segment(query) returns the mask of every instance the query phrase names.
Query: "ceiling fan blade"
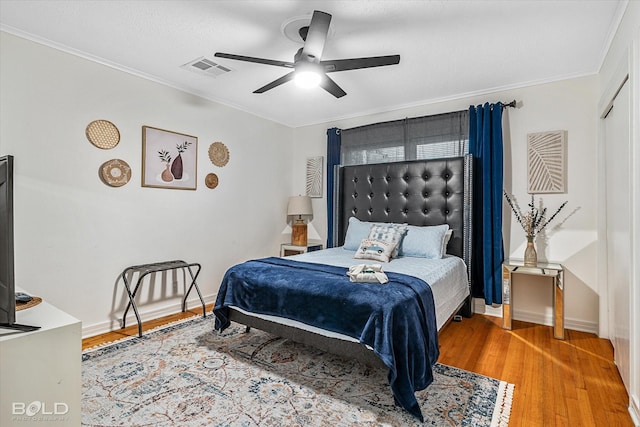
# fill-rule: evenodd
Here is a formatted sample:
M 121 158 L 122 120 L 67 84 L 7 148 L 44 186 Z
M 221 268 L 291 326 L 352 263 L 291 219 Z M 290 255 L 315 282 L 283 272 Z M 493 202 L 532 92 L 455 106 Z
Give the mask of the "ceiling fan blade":
M 291 72 L 287 74 L 262 87 L 254 91 L 253 93 L 263 93 L 267 91 L 285 83 L 293 79 L 294 77 L 294 73 L 296 72 Z
M 358 69 L 392 65 L 398 64 L 400 61 L 400 55 L 390 55 L 386 56 L 371 57 L 322 61 L 320 63 L 324 68 L 326 73 Z
M 337 98 L 339 98 L 346 95 L 346 92 L 339 86 L 328 76 L 324 75 L 319 85 L 328 92 Z
M 302 54 L 308 58 L 313 62 L 319 62 L 322 56 L 332 16 L 332 15 L 319 11 L 314 11 L 312 17 L 308 30 Z
M 217 52 L 216 52 L 214 56 L 217 57 L 235 60 L 250 62 L 283 67 L 293 68 L 294 64 L 292 62 L 273 60 L 253 57 Z

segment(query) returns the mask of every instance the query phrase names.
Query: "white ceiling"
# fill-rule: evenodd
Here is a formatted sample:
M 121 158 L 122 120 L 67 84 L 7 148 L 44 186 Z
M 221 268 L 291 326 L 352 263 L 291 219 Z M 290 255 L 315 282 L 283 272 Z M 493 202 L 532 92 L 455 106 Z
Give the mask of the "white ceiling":
M 597 73 L 626 6 L 627 0 L 554 1 L 493 0 L 434 1 L 386 0 L 310 1 L 306 0 L 158 1 L 0 0 L 0 29 L 273 120 L 292 127 L 302 126 L 516 87 Z M 262 94 L 252 94 L 254 90 L 290 71 L 286 68 L 213 58 L 233 71 L 217 77 L 204 76 L 184 69 L 180 66 L 202 56 L 212 58 L 216 51 L 292 62 L 299 45 L 283 35 L 282 26 L 293 17 L 310 16 L 315 8 L 334 15 L 322 59 L 333 59 L 398 54 L 402 57 L 399 65 L 334 73 L 330 75 L 348 94 L 338 100 L 320 88 L 305 90 L 290 82 Z

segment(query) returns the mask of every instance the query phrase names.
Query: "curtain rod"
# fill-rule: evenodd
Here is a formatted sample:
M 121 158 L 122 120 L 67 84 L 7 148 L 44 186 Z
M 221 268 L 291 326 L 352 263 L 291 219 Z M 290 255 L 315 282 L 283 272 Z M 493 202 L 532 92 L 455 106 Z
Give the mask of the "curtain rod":
M 352 130 L 368 126 L 399 121 L 408 120 L 410 117 L 406 117 L 403 119 L 397 119 L 383 122 L 368 124 L 366 125 L 362 125 L 347 129 L 341 129 L 341 131 L 348 130 Z M 502 105 L 502 109 L 509 107 L 516 108 L 516 101 L 515 99 L 510 102 L 500 102 Z M 443 115 L 455 113 L 462 113 L 470 110 L 466 109 L 465 110 L 455 111 L 447 113 L 439 113 L 433 115 Z M 422 116 L 418 117 L 412 117 L 417 118 L 429 117 L 427 116 Z

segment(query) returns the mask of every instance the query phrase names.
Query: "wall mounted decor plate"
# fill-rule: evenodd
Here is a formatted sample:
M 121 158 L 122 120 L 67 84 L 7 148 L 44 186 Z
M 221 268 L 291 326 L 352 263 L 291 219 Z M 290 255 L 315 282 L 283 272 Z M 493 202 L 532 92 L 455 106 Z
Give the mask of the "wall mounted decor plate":
M 143 158 L 142 186 L 173 189 L 195 190 L 197 185 L 197 137 L 147 126 L 142 126 Z
M 220 142 L 215 142 L 210 145 L 208 152 L 209 156 L 212 163 L 216 166 L 223 167 L 228 163 L 230 155 L 228 149 L 224 143 Z
M 219 182 L 218 176 L 214 173 L 209 173 L 205 178 L 205 183 L 208 188 L 213 189 L 217 187 Z
M 125 161 L 120 159 L 113 159 L 104 163 L 100 166 L 99 173 L 101 180 L 106 184 L 113 187 L 120 187 L 128 183 L 131 177 L 131 169 Z
M 306 168 L 306 195 L 307 195 L 313 198 L 318 198 L 322 197 L 323 189 L 323 159 L 322 155 L 317 157 L 312 157 L 307 159 Z
M 87 125 L 85 132 L 87 139 L 95 146 L 102 149 L 110 149 L 115 147 L 120 142 L 120 133 L 116 126 L 112 123 L 106 120 L 95 120 Z
M 528 192 L 532 194 L 541 193 L 564 193 L 566 190 L 566 158 L 567 130 L 533 133 L 527 134 L 528 189 Z

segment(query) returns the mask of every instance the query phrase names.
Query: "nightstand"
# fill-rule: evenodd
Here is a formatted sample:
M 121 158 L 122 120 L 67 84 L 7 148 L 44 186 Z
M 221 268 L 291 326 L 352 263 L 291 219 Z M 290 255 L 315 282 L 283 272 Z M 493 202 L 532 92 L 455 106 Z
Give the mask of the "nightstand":
M 502 265 L 502 299 L 503 329 L 512 330 L 511 311 L 512 276 L 516 274 L 523 274 L 547 277 L 551 279 L 553 286 L 553 318 L 554 338 L 559 339 L 564 339 L 564 273 L 562 264 L 550 263 L 538 263 L 536 267 L 525 267 L 523 261 L 513 260 L 505 260 Z
M 280 256 L 282 257 L 300 254 L 319 250 L 323 249 L 323 245 L 320 243 L 310 242 L 305 246 L 301 246 L 293 245 L 289 243 L 285 243 L 281 244 L 280 252 Z

